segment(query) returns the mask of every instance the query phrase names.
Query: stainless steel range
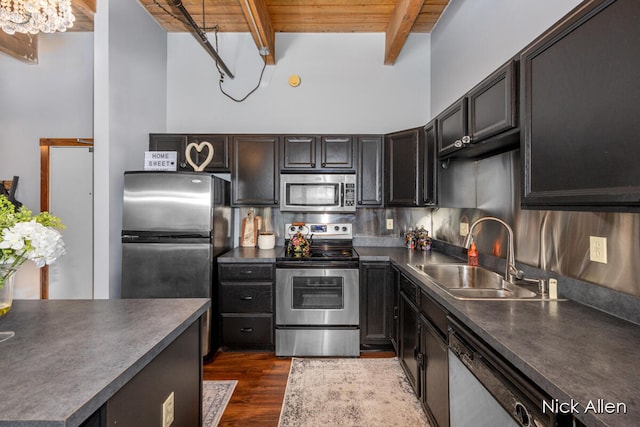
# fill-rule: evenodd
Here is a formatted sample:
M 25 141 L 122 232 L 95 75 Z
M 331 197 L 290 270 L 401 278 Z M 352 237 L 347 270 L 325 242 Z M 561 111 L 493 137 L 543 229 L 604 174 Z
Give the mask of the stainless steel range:
M 360 349 L 359 310 L 359 281 L 358 256 L 352 245 L 352 225 L 343 223 L 337 224 L 297 224 L 286 224 L 285 243 L 288 249 L 283 257 L 277 259 L 276 268 L 276 325 L 275 336 L 276 356 L 359 356 Z M 311 248 L 308 252 L 297 250 L 307 245 Z

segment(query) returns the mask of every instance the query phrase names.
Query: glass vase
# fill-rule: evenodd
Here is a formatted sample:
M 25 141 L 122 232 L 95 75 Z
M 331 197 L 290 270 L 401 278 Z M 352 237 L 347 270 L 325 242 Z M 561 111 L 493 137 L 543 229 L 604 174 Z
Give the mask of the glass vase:
M 0 264 L 0 319 L 9 312 L 12 305 L 14 288 L 15 274 L 17 272 L 17 268 Z M 0 322 L 0 342 L 7 340 L 15 335 L 13 331 L 2 331 Z

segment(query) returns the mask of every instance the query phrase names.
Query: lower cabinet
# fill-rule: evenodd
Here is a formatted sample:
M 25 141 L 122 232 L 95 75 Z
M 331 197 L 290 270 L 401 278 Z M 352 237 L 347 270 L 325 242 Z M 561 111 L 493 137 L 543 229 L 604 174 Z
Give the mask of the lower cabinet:
M 399 312 L 400 320 L 399 325 L 400 329 L 399 331 L 398 356 L 401 364 L 414 391 L 419 398 L 420 395 L 420 363 L 418 359 L 420 342 L 419 331 L 419 311 L 416 304 L 417 293 L 417 289 L 414 284 L 408 281 L 405 276 L 401 276 L 400 283 L 400 293 Z
M 421 388 L 420 400 L 428 413 L 436 423 L 438 427 L 449 427 L 449 403 L 448 370 L 448 348 L 447 343 L 429 320 L 422 315 L 420 321 L 422 365 Z
M 411 385 L 424 408 L 432 426 L 443 427 L 449 427 L 448 347 L 447 342 L 447 312 L 407 277 L 394 268 L 398 292 L 398 318 L 397 352 L 400 363 Z
M 274 291 L 275 268 L 273 264 L 256 263 L 233 264 L 219 264 L 218 308 L 220 325 L 219 329 L 221 346 L 235 350 L 252 349 L 274 350 Z
M 393 315 L 391 276 L 391 268 L 389 262 L 360 262 L 360 269 L 360 341 L 362 349 L 387 349 L 391 347 L 391 319 Z

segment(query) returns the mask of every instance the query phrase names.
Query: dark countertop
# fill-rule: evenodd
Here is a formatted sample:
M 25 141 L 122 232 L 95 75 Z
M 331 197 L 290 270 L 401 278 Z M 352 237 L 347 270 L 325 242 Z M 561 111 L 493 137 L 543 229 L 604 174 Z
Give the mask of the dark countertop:
M 638 352 L 640 348 L 640 326 L 573 301 L 470 301 L 456 300 L 406 265 L 408 263 L 447 263 L 465 261 L 433 250 L 425 253 L 398 247 L 356 247 L 361 262 L 390 261 L 419 284 L 423 290 L 485 341 L 553 398 L 562 403 L 579 402 L 578 413 L 573 414 L 588 426 L 640 426 L 640 378 L 638 364 Z M 597 413 L 599 399 L 616 404 L 625 404 L 628 413 Z M 250 254 L 245 247 L 242 252 L 232 251 L 235 262 L 269 261 L 259 253 Z M 596 410 L 586 411 L 586 407 L 591 401 Z M 270 262 L 275 262 L 274 255 Z
M 284 246 L 277 246 L 272 249 L 260 249 L 256 247 L 237 247 L 225 253 L 217 258 L 218 263 L 258 262 L 271 263 L 276 263 L 276 258 L 284 255 Z
M 0 392 L 0 425 L 29 427 L 34 426 L 75 426 L 80 424 L 97 410 L 123 386 L 202 315 L 210 306 L 210 299 L 115 299 L 111 300 L 15 300 L 10 312 L 0 320 L 0 331 L 13 330 L 16 336 L 0 344 L 0 370 L 2 374 Z

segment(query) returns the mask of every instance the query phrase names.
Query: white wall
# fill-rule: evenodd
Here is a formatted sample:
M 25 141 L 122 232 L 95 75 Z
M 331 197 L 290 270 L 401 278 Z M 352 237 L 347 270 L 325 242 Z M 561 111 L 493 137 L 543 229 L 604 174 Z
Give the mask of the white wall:
M 0 53 L 0 180 L 11 179 L 14 175 L 20 177 L 16 198 L 36 213 L 40 211 L 40 161 L 39 138 L 92 138 L 93 131 L 93 33 L 61 33 L 55 34 L 39 34 L 39 64 L 28 64 Z M 16 298 L 40 298 L 39 270 L 29 261 L 16 276 Z
M 578 4 L 580 0 L 452 0 L 431 34 L 431 88 L 431 113 L 435 116 L 518 52 Z
M 242 103 L 231 101 L 221 93 L 218 87 L 219 76 L 212 59 L 191 35 L 170 33 L 168 37 L 167 92 L 168 96 L 167 131 L 175 132 L 295 133 L 299 132 L 350 133 L 383 133 L 426 124 L 429 118 L 430 38 L 429 34 L 411 34 L 395 65 L 384 66 L 384 33 L 350 34 L 276 33 L 276 65 L 267 67 L 262 86 Z M 219 54 L 235 76 L 235 80 L 225 79 L 223 86 L 228 93 L 240 99 L 257 84 L 262 64 L 253 40 L 248 33 L 219 34 Z M 288 77 L 293 74 L 301 75 L 301 85 L 295 88 L 288 85 Z M 214 36 L 210 35 L 210 42 L 214 45 Z
M 94 176 L 95 188 L 94 203 L 95 239 L 94 258 L 95 269 L 94 298 L 116 298 L 120 296 L 122 200 L 124 170 L 142 170 L 144 152 L 148 146 L 148 134 L 153 131 L 165 132 L 166 118 L 166 77 L 167 35 L 136 0 L 100 0 L 95 21 L 96 44 L 95 103 L 95 135 Z

